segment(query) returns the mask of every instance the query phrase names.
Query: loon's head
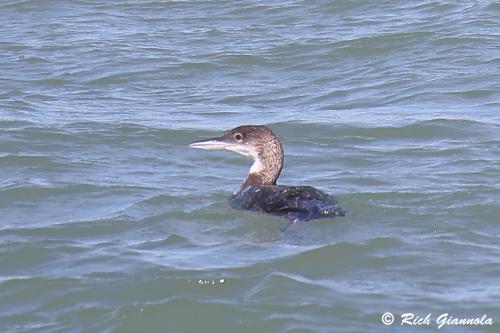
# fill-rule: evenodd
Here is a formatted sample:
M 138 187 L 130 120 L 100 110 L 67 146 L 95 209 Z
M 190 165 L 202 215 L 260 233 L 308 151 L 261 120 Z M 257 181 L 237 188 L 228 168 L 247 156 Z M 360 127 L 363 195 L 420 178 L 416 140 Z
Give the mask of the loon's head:
M 276 184 L 276 181 L 280 174 L 283 164 L 283 149 L 279 140 L 273 132 L 265 126 L 259 125 L 243 125 L 235 128 L 216 138 L 201 141 L 190 144 L 189 147 L 194 148 L 212 150 L 229 150 L 251 158 L 254 160 L 248 175 L 243 184 L 244 185 L 271 185 Z

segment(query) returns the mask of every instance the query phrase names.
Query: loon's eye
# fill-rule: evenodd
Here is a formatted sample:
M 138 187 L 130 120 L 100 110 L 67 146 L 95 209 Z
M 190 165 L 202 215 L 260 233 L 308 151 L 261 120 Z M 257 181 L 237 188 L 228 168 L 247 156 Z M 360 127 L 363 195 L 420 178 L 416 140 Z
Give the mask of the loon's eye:
M 234 136 L 237 141 L 241 141 L 242 139 L 242 135 L 240 133 L 236 133 L 238 134 L 234 134 L 236 135 Z

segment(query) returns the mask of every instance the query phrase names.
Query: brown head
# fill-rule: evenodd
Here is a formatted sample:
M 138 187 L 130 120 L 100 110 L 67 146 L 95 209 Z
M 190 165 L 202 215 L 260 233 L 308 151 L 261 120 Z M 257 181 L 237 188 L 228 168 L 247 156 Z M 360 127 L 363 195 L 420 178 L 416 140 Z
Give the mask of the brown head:
M 251 158 L 254 160 L 248 175 L 243 184 L 244 185 L 274 185 L 280 174 L 283 164 L 284 157 L 282 145 L 277 137 L 270 129 L 265 126 L 257 125 L 245 125 L 234 128 L 218 138 L 196 142 L 189 145 L 189 147 L 193 148 L 215 150 L 229 150 Z

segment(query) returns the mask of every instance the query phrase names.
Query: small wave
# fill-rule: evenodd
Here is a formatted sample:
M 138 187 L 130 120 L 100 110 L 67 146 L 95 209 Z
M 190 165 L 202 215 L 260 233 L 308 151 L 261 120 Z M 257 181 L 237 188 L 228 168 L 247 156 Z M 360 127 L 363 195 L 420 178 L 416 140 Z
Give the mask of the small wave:
M 134 248 L 138 250 L 157 250 L 160 248 L 171 249 L 171 247 L 179 246 L 181 245 L 192 244 L 190 240 L 180 235 L 171 234 L 166 237 L 159 239 L 153 240 L 149 240 L 135 245 Z
M 22 120 L 0 120 L 0 128 L 7 130 L 21 130 L 34 125 L 33 124 L 33 123 L 28 121 Z
M 311 123 L 307 124 L 290 122 L 270 124 L 277 133 L 294 133 L 295 138 L 303 136 L 306 137 L 314 136 L 326 139 L 348 137 L 375 139 L 438 139 L 442 138 L 453 139 L 462 139 L 465 137 L 483 137 L 496 132 L 496 126 L 473 120 L 453 119 L 441 119 L 436 119 L 413 122 L 407 125 L 399 126 L 377 126 L 373 127 L 367 126 L 362 127 L 350 125 L 332 125 L 320 123 Z
M 56 162 L 52 157 L 45 155 L 17 155 L 9 154 L 7 155 L 0 156 L 0 165 L 5 167 L 9 166 L 22 167 L 26 167 L 49 168 L 57 168 L 63 165 Z
M 93 193 L 94 196 L 108 196 L 112 194 L 142 190 L 150 188 L 135 186 L 111 185 L 102 184 L 98 185 L 94 184 L 77 183 L 71 184 L 52 184 L 42 185 L 34 183 L 15 183 L 3 188 L 0 191 L 2 194 L 2 200 L 0 201 L 2 205 L 9 205 L 21 202 L 31 202 L 35 200 L 44 200 L 51 197 L 56 197 L 83 194 L 84 193 Z

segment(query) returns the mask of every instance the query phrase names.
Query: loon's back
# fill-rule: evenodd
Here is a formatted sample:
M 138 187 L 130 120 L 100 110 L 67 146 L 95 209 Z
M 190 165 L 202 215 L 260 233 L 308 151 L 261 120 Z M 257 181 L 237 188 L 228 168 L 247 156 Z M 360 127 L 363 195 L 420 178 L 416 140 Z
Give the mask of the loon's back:
M 328 218 L 332 218 L 336 216 L 344 216 L 345 212 L 340 208 L 336 198 L 310 186 L 263 185 L 252 185 L 250 186 L 244 186 L 240 189 L 231 197 L 230 201 L 233 208 L 246 210 L 259 211 L 287 218 L 290 222 L 301 221 L 307 221 L 313 219 Z

